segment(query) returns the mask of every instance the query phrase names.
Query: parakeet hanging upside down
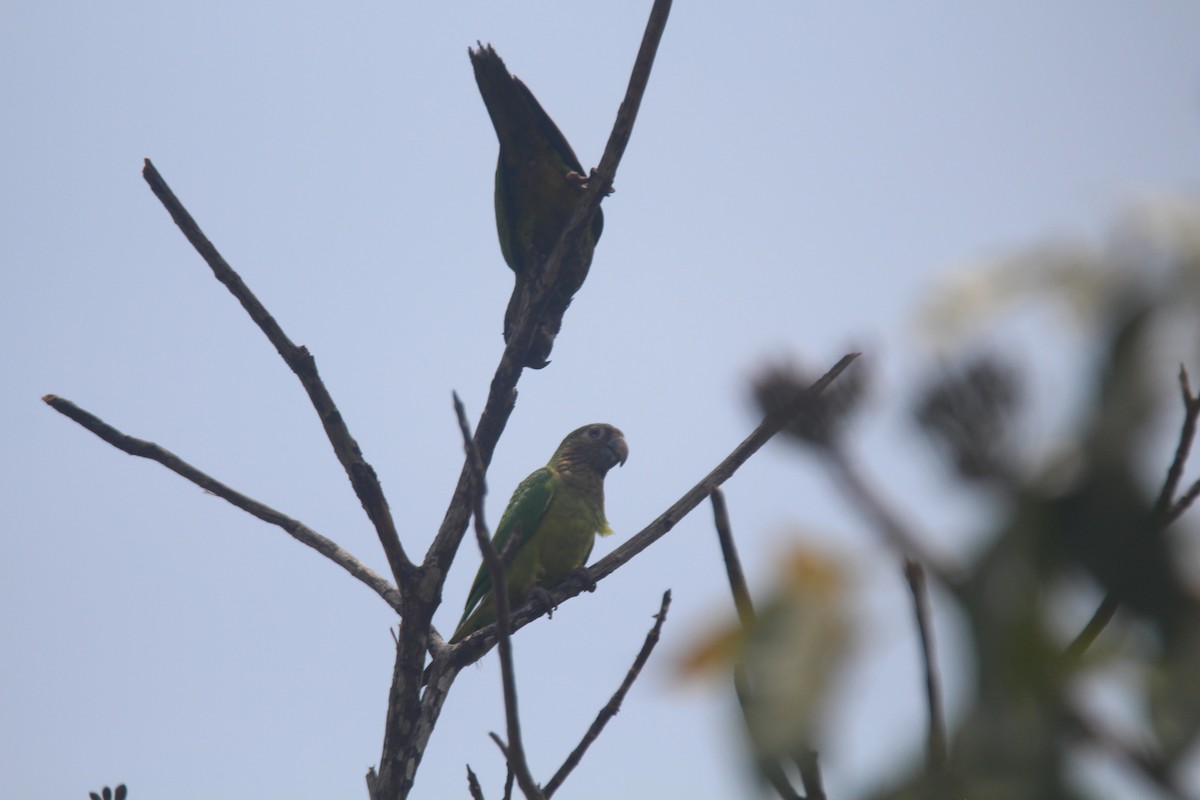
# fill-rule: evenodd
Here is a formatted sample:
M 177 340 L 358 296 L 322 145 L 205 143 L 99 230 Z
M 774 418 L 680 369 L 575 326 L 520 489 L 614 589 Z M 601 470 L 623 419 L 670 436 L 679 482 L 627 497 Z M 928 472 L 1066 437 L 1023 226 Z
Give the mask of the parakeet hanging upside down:
M 608 471 L 617 464 L 625 464 L 629 450 L 621 431 L 611 425 L 597 423 L 578 428 L 564 439 L 546 466 L 537 470 L 520 483 L 509 502 L 491 541 L 503 557 L 511 539 L 516 536 L 515 551 L 509 552 L 506 572 L 509 604 L 514 609 L 526 601 L 537 586 L 549 590 L 586 563 L 597 535 L 612 534 L 604 513 L 603 482 Z M 495 621 L 491 575 L 485 563 L 479 569 L 459 623 L 449 642 L 455 642 Z
M 510 73 L 490 45 L 469 51 L 477 83 L 498 138 L 500 147 L 495 176 L 494 198 L 497 229 L 503 258 L 516 275 L 516 284 L 506 313 L 504 332 L 506 342 L 511 337 L 522 296 L 529 290 L 531 280 L 539 278 L 545 262 L 583 196 L 587 178 L 569 143 L 527 87 Z M 561 316 L 586 277 L 603 225 L 602 213 L 598 210 L 582 246 L 565 258 L 555 286 L 551 289 L 545 324 L 538 327 L 526 366 L 542 368 L 561 324 Z

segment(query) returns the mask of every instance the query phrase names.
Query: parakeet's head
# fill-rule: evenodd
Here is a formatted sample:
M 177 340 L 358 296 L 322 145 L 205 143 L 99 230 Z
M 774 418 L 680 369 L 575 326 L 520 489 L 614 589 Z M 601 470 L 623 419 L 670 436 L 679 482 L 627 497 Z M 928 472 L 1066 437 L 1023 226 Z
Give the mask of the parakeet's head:
M 593 423 L 576 429 L 563 440 L 553 458 L 553 462 L 560 470 L 564 469 L 569 470 L 583 468 L 593 470 L 604 476 L 616 464 L 624 464 L 628 456 L 628 446 L 621 431 L 612 425 L 601 423 Z

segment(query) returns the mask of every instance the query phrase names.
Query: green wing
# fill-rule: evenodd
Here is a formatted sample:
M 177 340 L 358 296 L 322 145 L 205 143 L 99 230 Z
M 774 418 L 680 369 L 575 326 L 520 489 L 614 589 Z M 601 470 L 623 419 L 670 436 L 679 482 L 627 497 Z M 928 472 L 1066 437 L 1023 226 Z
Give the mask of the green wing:
M 516 552 L 531 539 L 544 515 L 557 487 L 556 474 L 546 466 L 530 475 L 520 483 L 512 496 L 493 537 L 492 542 L 498 553 L 503 555 L 511 538 L 517 536 L 515 548 L 509 555 L 509 564 Z M 492 578 L 485 562 L 480 567 L 466 602 L 463 614 L 458 624 L 460 628 L 481 601 L 492 589 Z
M 500 143 L 495 182 L 495 206 L 499 239 L 505 262 L 520 275 L 534 265 L 525 263 L 532 245 L 545 257 L 572 213 L 582 191 L 566 181 L 567 172 L 586 174 L 576 155 L 559 129 L 524 83 L 510 74 L 503 62 L 489 45 L 469 51 L 477 83 Z M 597 212 L 593 225 L 593 247 L 604 227 L 602 214 Z

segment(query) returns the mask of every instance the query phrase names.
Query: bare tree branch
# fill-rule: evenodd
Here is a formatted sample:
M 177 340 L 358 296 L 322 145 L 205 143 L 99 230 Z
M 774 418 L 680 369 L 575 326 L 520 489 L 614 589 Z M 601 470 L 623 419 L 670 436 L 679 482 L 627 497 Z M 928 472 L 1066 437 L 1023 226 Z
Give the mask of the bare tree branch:
M 266 336 L 303 385 L 325 429 L 327 436 L 361 503 L 375 527 L 399 590 L 406 591 L 405 585 L 415 568 L 404 552 L 385 497 L 374 470 L 366 460 L 318 374 L 314 359 L 305 347 L 295 345 L 286 335 L 278 323 L 206 237 L 190 214 L 169 188 L 150 160 L 146 158 L 143 177 L 185 236 L 210 267 L 216 277 L 235 297 Z
M 472 481 L 470 493 L 472 516 L 475 521 L 475 529 L 477 537 L 490 543 L 491 537 L 484 516 L 484 499 L 486 495 L 486 469 L 475 445 L 466 416 L 465 408 L 457 392 L 453 392 L 452 397 L 458 423 L 463 440 L 468 462 L 472 471 Z
M 806 800 L 827 800 L 818 763 L 818 754 L 814 751 L 808 751 L 800 760 L 799 766 L 803 784 L 806 788 Z
M 1166 526 L 1178 519 L 1200 495 L 1200 481 L 1194 482 L 1177 502 L 1174 498 L 1196 433 L 1197 423 L 1200 418 L 1200 399 L 1193 394 L 1186 369 L 1181 365 L 1178 378 L 1185 413 L 1175 454 L 1154 507 L 1154 517 L 1158 524 Z M 1074 661 L 1081 657 L 1094 642 L 1115 615 L 1120 603 L 1115 594 L 1109 591 L 1085 626 L 1065 650 L 1063 656 L 1067 661 Z
M 527 764 L 525 768 L 526 774 L 523 778 L 519 771 L 513 764 L 518 763 L 523 763 L 523 761 L 515 761 L 518 757 L 511 752 L 509 747 L 496 733 L 492 732 L 488 734 L 504 756 L 509 767 L 509 779 L 516 773 L 516 780 L 529 800 L 545 800 L 544 796 L 528 772 Z M 508 798 L 511 782 L 506 782 L 506 800 Z M 523 752 L 518 758 L 523 759 Z
M 731 591 L 740 622 L 744 629 L 749 629 L 755 621 L 755 612 L 733 537 L 732 529 L 723 492 L 718 488 L 714 488 L 710 496 L 711 503 L 713 507 L 714 521 Z
M 1063 653 L 1063 658 L 1071 662 L 1078 660 L 1095 641 L 1114 616 L 1119 607 L 1119 602 L 1114 594 L 1110 593 L 1106 594 L 1088 622 L 1076 637 L 1072 640 Z
M 1200 400 L 1192 392 L 1186 370 L 1181 364 L 1179 376 L 1180 387 L 1185 409 L 1185 416 L 1182 426 L 1177 450 L 1155 508 L 1156 513 L 1164 520 L 1164 525 L 1175 521 L 1190 507 L 1200 494 L 1200 480 L 1193 482 L 1178 500 L 1172 503 L 1196 432 L 1197 422 L 1200 417 Z
M 365 781 L 367 785 L 369 800 L 379 800 L 379 796 L 377 788 L 377 774 L 374 767 L 370 767 L 365 776 Z
M 507 747 L 492 733 L 505 755 L 526 797 L 532 800 L 544 800 L 544 796 L 533 778 L 528 765 L 522 742 L 511 642 L 509 597 L 505 563 L 491 541 L 491 537 L 483 518 L 483 497 L 486 493 L 484 466 L 474 442 L 461 400 L 455 392 L 453 400 L 467 456 L 467 461 L 471 468 L 471 500 L 477 542 L 492 580 L 492 599 L 496 613 L 497 649 L 500 662 L 508 739 Z
M 1181 364 L 1178 379 L 1185 413 L 1175 454 L 1155 505 L 1155 516 L 1160 519 L 1166 518 L 1172 511 L 1172 505 L 1196 432 L 1197 421 L 1200 416 L 1200 401 L 1192 394 L 1189 378 L 1185 368 Z
M 927 770 L 931 776 L 941 775 L 947 760 L 947 735 L 944 714 L 940 678 L 938 672 L 933 640 L 933 634 L 926 577 L 922 564 L 908 557 L 904 565 L 904 574 L 909 585 L 919 634 L 925 677 L 929 724 L 927 739 Z
M 321 553 L 377 593 L 394 609 L 399 610 L 402 597 L 392 585 L 334 542 L 314 531 L 302 523 L 227 486 L 184 461 L 174 454 L 154 443 L 124 434 L 68 400 L 52 395 L 46 395 L 41 399 L 55 410 L 79 424 L 113 446 L 129 454 L 155 461 L 200 487 L 263 521 L 280 527 L 295 539 Z
M 742 628 L 747 631 L 752 629 L 756 621 L 756 615 L 737 552 L 723 492 L 718 488 L 714 488 L 710 496 L 714 514 L 714 521 L 732 594 Z M 779 796 L 785 800 L 804 800 L 792 785 L 778 759 L 773 758 L 765 759 L 759 758 L 758 767 Z M 733 680 L 735 691 L 743 717 L 749 727 L 752 690 L 745 665 L 739 661 L 735 662 Z M 811 789 L 806 786 L 806 790 L 811 794 Z
M 467 771 L 468 789 L 473 800 L 484 800 L 484 796 L 477 777 L 468 764 Z
M 932 635 L 925 564 L 945 583 L 950 584 L 951 570 L 945 566 L 939 566 L 914 532 L 910 530 L 868 485 L 855 468 L 848 455 L 837 440 L 829 440 L 819 449 L 828 467 L 852 506 L 872 521 L 884 540 L 904 555 L 904 573 L 912 598 L 924 666 L 929 723 L 927 742 L 927 768 L 932 776 L 941 773 L 947 759 L 947 739 L 940 683 Z
M 617 714 L 626 695 L 643 668 L 659 640 L 661 629 L 665 621 L 671 600 L 671 593 L 669 589 L 664 592 L 659 611 L 654 617 L 655 622 L 647 636 L 643 645 L 621 684 L 605 706 L 601 710 L 577 746 L 543 789 L 544 794 L 547 799 L 553 795 L 580 762 L 590 746 L 600 735 L 608 721 Z

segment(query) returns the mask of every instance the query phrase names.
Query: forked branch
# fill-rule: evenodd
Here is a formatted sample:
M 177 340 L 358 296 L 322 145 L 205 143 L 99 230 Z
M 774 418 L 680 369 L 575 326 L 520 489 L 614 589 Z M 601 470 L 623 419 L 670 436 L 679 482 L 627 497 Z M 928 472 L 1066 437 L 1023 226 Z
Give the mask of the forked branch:
M 215 276 L 235 297 L 266 336 L 303 385 L 322 423 L 328 438 L 362 505 L 375 527 L 397 585 L 402 594 L 415 568 L 404 552 L 386 500 L 374 470 L 366 460 L 317 372 L 315 360 L 305 347 L 295 345 L 277 322 L 205 235 L 150 161 L 146 158 L 143 177 L 185 236 L 209 266 Z
M 401 597 L 393 586 L 331 540 L 317 533 L 302 523 L 223 484 L 155 443 L 133 437 L 123 433 L 68 400 L 52 395 L 45 395 L 43 401 L 60 413 L 76 422 L 113 446 L 129 454 L 155 461 L 200 487 L 265 522 L 278 526 L 299 541 L 330 559 L 378 594 L 394 609 L 400 610 Z

